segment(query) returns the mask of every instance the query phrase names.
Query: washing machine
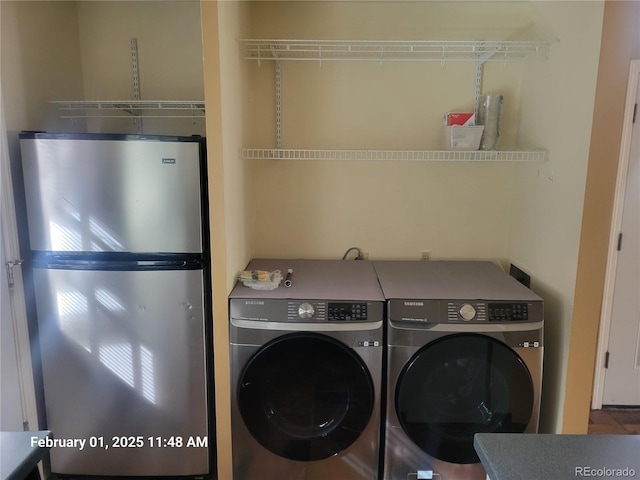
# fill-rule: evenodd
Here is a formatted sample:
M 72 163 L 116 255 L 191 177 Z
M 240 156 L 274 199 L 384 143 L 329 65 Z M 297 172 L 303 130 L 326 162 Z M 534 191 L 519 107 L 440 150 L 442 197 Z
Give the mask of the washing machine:
M 543 347 L 543 300 L 491 262 L 471 261 L 382 261 L 374 263 L 383 292 L 388 301 L 386 424 L 384 436 L 384 480 L 431 478 L 442 480 L 484 480 L 486 476 L 473 447 L 473 434 L 483 432 L 537 432 L 542 381 Z
M 379 470 L 383 339 L 384 299 L 372 262 L 361 260 L 289 260 L 257 259 L 248 263 L 247 270 L 281 271 L 290 281 L 271 291 L 254 290 L 238 283 L 229 296 L 233 480 L 365 480 L 377 479 Z

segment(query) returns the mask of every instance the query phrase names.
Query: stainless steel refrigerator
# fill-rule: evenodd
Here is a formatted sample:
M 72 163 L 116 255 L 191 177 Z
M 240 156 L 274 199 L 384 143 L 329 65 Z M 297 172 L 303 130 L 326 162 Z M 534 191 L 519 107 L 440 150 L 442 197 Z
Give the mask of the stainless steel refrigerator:
M 51 472 L 60 474 L 114 476 L 208 476 L 215 471 L 212 395 L 210 293 L 204 139 L 193 137 L 21 133 L 20 139 L 31 254 L 30 258 L 37 322 L 47 427 L 61 443 L 51 449 Z

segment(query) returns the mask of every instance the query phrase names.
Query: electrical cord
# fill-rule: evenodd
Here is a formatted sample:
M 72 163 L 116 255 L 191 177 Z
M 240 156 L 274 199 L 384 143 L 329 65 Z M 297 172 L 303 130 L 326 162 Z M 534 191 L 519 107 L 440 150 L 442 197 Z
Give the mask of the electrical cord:
M 358 252 L 354 260 L 363 260 L 364 258 L 363 254 L 360 248 L 358 247 L 350 247 L 345 253 L 342 258 L 342 260 L 346 260 L 350 252 L 354 250 Z

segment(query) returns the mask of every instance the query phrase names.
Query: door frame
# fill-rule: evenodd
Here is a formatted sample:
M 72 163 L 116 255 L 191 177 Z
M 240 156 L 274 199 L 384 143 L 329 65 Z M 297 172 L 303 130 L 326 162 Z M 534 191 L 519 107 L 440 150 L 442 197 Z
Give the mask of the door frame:
M 611 227 L 609 235 L 609 244 L 599 330 L 594 375 L 594 383 L 592 395 L 591 408 L 597 410 L 602 409 L 606 369 L 605 365 L 610 335 L 618 254 L 617 244 L 622 224 L 622 218 L 633 130 L 633 117 L 634 107 L 638 93 L 638 81 L 640 74 L 640 60 L 631 60 L 625 105 L 614 201 L 613 207 Z
M 39 426 L 29 333 L 28 328 L 26 304 L 22 273 L 22 267 L 19 263 L 13 266 L 13 284 L 9 292 L 9 300 L 14 332 L 18 373 L 22 410 L 23 423 L 25 430 L 38 430 Z M 0 91 L 0 218 L 1 225 L 0 232 L 0 248 L 4 249 L 5 257 L 7 262 L 18 261 L 20 257 L 20 252 L 11 169 L 9 158 L 9 148 L 5 118 L 2 99 L 2 92 Z M 0 275 L 8 274 L 7 265 L 0 265 Z

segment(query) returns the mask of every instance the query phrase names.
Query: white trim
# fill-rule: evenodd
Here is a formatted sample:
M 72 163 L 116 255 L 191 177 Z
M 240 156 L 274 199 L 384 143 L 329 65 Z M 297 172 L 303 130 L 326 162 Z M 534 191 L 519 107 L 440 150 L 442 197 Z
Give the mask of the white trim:
M 36 401 L 27 319 L 25 297 L 22 279 L 22 269 L 21 265 L 15 265 L 13 269 L 14 277 L 14 285 L 10 293 L 10 299 L 16 346 L 16 351 L 23 415 L 23 422 L 28 422 L 31 431 L 39 429 Z M 2 241 L 0 247 L 4 249 L 7 261 L 19 260 L 20 255 L 11 170 L 9 159 L 9 150 L 1 91 L 0 93 L 0 207 L 0 216 Z M 1 274 L 5 274 L 5 267 L 3 264 Z
M 617 241 L 621 228 L 625 193 L 632 136 L 634 106 L 636 102 L 638 79 L 640 75 L 640 60 L 633 60 L 631 63 L 625 105 L 624 116 L 614 202 L 611 227 L 609 238 L 609 246 L 599 330 L 591 408 L 596 410 L 602 408 L 602 401 L 604 392 L 605 372 L 605 359 L 609 341 L 618 253 L 617 248 Z

